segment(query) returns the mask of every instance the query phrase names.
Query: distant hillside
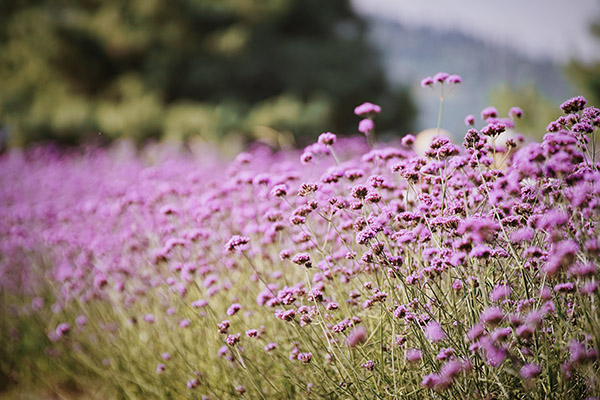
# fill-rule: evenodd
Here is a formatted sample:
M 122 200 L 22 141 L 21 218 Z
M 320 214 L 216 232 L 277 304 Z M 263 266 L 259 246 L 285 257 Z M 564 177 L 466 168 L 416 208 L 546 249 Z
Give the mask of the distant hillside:
M 561 65 L 548 61 L 524 57 L 510 48 L 495 46 L 459 33 L 434 31 L 430 29 L 410 29 L 385 19 L 369 18 L 369 38 L 380 50 L 389 79 L 394 83 L 411 85 L 411 89 L 419 108 L 420 114 L 417 121 L 417 128 L 422 129 L 433 127 L 436 123 L 438 102 L 433 93 L 420 87 L 420 79 L 440 71 L 460 74 L 463 78 L 463 84 L 454 91 L 445 103 L 443 122 L 443 127 L 459 137 L 466 131 L 463 121 L 464 116 L 470 113 L 476 115 L 488 105 L 490 90 L 502 84 L 521 85 L 535 83 L 538 89 L 558 104 L 574 94 L 573 89 L 562 74 Z

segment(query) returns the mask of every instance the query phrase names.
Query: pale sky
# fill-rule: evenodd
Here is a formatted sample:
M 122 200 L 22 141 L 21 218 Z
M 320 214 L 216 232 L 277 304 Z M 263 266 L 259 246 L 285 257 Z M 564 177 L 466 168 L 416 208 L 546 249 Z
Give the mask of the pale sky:
M 594 38 L 588 29 L 592 22 L 600 19 L 600 0 L 444 0 L 351 0 L 355 10 L 361 14 L 384 17 L 409 26 L 458 31 L 473 37 L 511 47 L 525 55 L 535 58 L 545 58 L 564 63 L 573 57 L 588 61 L 600 59 L 600 38 Z

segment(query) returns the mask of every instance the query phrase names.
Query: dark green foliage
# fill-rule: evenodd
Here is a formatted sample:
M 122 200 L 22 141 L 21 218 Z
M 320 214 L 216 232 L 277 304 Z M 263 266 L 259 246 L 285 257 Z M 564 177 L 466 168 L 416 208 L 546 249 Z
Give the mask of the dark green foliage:
M 574 61 L 567 66 L 567 73 L 579 89 L 580 87 L 583 92 L 583 94 L 591 105 L 600 105 L 600 62 L 590 63 L 586 64 Z
M 394 128 L 402 132 L 410 129 L 416 111 L 406 91 L 390 92 L 384 79 L 378 56 L 363 40 L 364 25 L 353 13 L 346 0 L 128 0 L 23 0 L 2 2 L 0 9 L 0 123 L 8 128 L 13 145 L 43 139 L 57 139 L 63 142 L 81 142 L 86 136 L 127 137 L 140 141 L 152 137 L 183 139 L 198 135 L 205 139 L 220 139 L 235 135 L 281 143 L 292 137 L 308 140 L 326 129 L 341 133 L 355 133 L 358 120 L 352 113 L 354 107 L 364 101 L 380 102 L 389 118 L 378 121 L 378 129 Z
M 567 75 L 571 78 L 575 85 L 583 91 L 583 95 L 587 98 L 589 104 L 596 106 L 600 106 L 600 61 L 597 60 L 593 62 L 584 63 L 579 61 L 573 60 L 566 68 Z M 600 21 L 598 21 L 589 28 L 598 41 L 600 39 Z
M 548 122 L 554 120 L 562 115 L 562 112 L 556 103 L 547 97 L 533 84 L 516 87 L 505 85 L 496 87 L 490 94 L 490 104 L 494 104 L 497 108 L 502 116 L 507 115 L 511 107 L 520 107 L 523 111 L 523 117 L 516 121 L 516 131 L 525 135 L 531 139 L 541 141 L 547 132 L 546 129 Z

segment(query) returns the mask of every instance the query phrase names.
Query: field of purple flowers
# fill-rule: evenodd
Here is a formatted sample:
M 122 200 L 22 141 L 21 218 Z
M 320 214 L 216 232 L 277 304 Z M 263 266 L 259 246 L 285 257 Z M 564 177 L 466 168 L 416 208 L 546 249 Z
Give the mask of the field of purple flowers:
M 341 139 L 327 132 L 302 152 L 272 150 L 257 145 L 228 163 L 158 146 L 140 152 L 121 146 L 60 151 L 49 147 L 10 151 L 0 157 L 0 372 L 5 384 L 50 388 L 62 379 L 85 393 L 87 384 L 101 384 L 112 398 L 221 399 L 243 397 L 254 399 L 291 398 L 397 399 L 414 398 L 467 399 L 579 399 L 600 397 L 600 297 L 598 286 L 600 251 L 600 163 L 595 160 L 600 111 L 578 96 L 560 105 L 565 115 L 550 123 L 542 143 L 527 143 L 518 136 L 498 145 L 496 137 L 512 127 L 522 112 L 515 107 L 505 119 L 491 106 L 478 118 L 466 117 L 470 128 L 459 145 L 444 136 L 436 137 L 422 157 L 413 150 L 414 137 L 408 134 L 399 143 L 385 147 L 374 142 L 375 116 L 384 110 L 368 102 L 356 108 L 363 138 Z M 439 92 L 461 82 L 459 77 L 439 74 L 421 83 Z

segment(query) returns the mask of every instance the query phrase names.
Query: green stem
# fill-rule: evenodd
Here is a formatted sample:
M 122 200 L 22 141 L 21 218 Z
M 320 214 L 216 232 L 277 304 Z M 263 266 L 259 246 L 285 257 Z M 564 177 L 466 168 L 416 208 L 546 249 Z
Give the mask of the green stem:
M 442 95 L 440 98 L 439 108 L 437 125 L 436 132 L 436 136 L 438 136 L 440 131 L 442 117 L 443 109 L 444 98 Z

